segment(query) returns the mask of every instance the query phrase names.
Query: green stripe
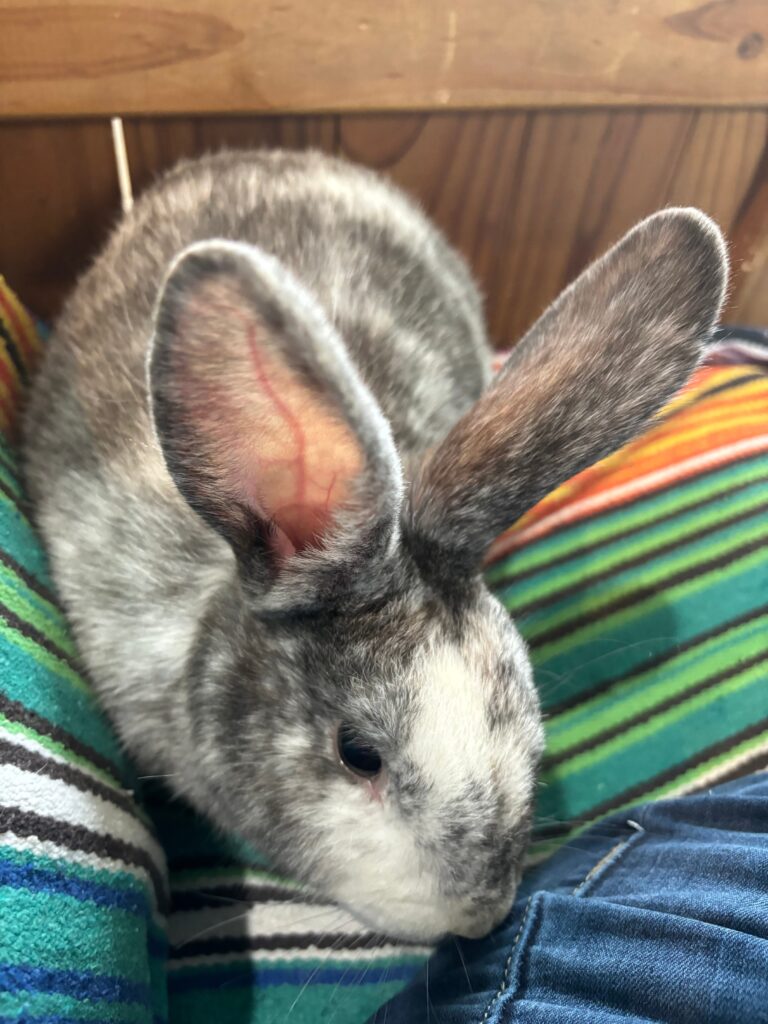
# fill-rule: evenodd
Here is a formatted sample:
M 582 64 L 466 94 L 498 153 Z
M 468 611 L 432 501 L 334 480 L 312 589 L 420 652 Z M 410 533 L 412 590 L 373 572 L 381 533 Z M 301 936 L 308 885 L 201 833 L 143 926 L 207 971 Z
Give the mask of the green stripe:
M 5 578 L 8 585 L 13 586 L 30 601 L 39 605 L 40 609 L 52 619 L 63 622 L 63 614 L 52 590 L 47 572 L 42 574 L 28 574 L 30 577 L 29 581 L 24 578 L 21 572 L 17 572 L 15 565 L 23 572 L 23 567 L 18 564 L 9 565 L 4 561 L 0 561 L 0 574 Z
M 680 548 L 686 543 L 699 543 L 696 535 L 726 519 L 752 511 L 756 514 L 766 514 L 766 481 L 758 481 L 733 496 L 705 509 L 697 508 L 663 523 L 652 523 L 629 538 L 624 538 L 562 564 L 553 566 L 519 584 L 513 583 L 499 595 L 513 615 L 522 607 L 544 598 L 551 605 L 557 601 L 559 592 L 580 583 L 585 590 L 595 577 L 601 577 L 612 569 L 621 571 L 622 563 L 645 555 L 649 561 L 658 555 L 658 549 L 675 542 Z M 703 545 L 718 534 L 714 532 L 701 539 Z M 670 557 L 671 552 L 663 552 L 661 557 Z M 735 529 L 743 526 L 743 519 Z
M 3 435 L 0 435 L 0 457 L 8 464 L 11 469 L 18 469 L 18 462 L 15 449 L 1 439 Z
M 675 791 L 694 782 L 699 778 L 719 767 L 724 775 L 730 766 L 736 767 L 741 758 L 768 742 L 768 730 L 767 730 L 732 747 L 720 754 L 701 762 L 659 786 L 653 787 L 617 806 L 612 815 L 647 802 L 673 796 Z M 529 863 L 537 863 L 554 852 L 561 846 L 582 834 L 608 816 L 582 818 L 566 833 L 556 838 L 534 841 L 529 849 L 527 857 Z M 547 823 L 551 816 L 541 815 L 537 806 L 536 815 L 537 820 Z
M 13 943 L 3 943 L 2 960 L 7 965 L 33 965 L 53 969 L 70 969 L 73 964 L 73 952 L 77 963 L 108 966 L 110 975 L 149 985 L 146 924 L 140 916 L 119 908 L 107 908 L 90 901 L 84 902 L 70 895 L 35 892 L 21 888 L 0 886 L 0 910 L 5 907 L 4 919 L 13 922 Z
M 629 717 L 652 710 L 654 706 L 686 691 L 708 677 L 737 666 L 747 650 L 759 650 L 760 645 L 753 642 L 763 640 L 768 634 L 768 613 L 758 618 L 717 636 L 671 659 L 662 666 L 635 673 L 616 687 L 591 699 L 587 698 L 577 706 L 554 717 L 549 721 L 547 731 L 547 753 L 554 756 L 611 728 L 618 726 Z
M 152 899 L 148 884 L 143 884 L 139 878 L 121 869 L 113 870 L 78 864 L 70 860 L 39 854 L 35 852 L 2 846 L 0 840 L 0 861 L 30 870 L 40 869 L 54 872 L 58 875 L 86 882 L 97 883 L 113 889 L 132 893 L 145 900 L 149 910 L 152 906 Z
M 17 501 L 8 496 L 4 491 L 0 490 L 0 502 L 11 510 L 12 514 L 23 524 L 31 535 L 34 535 L 34 530 L 26 514 L 21 510 Z
M 61 680 L 70 683 L 73 689 L 77 691 L 91 703 L 95 703 L 95 697 L 90 687 L 79 673 L 73 670 L 67 662 L 48 651 L 33 639 L 26 636 L 3 619 L 0 608 L 0 636 L 6 639 L 8 643 L 22 652 L 40 666 Z M 34 689 L 36 684 L 34 679 L 30 678 L 29 682 Z
M 0 563 L 0 605 L 4 605 L 18 617 L 35 628 L 64 653 L 74 658 L 76 654 L 70 635 L 61 617 L 48 602 L 34 594 L 17 576 Z M 35 598 L 30 602 L 29 597 Z
M 590 669 L 591 684 L 610 678 L 616 671 L 610 655 L 622 654 L 628 669 L 640 664 L 645 656 L 657 652 L 651 643 L 645 649 L 637 638 L 644 633 L 649 638 L 662 638 L 666 650 L 671 642 L 682 643 L 693 638 L 699 633 L 722 623 L 726 614 L 729 620 L 758 606 L 765 600 L 765 580 L 768 569 L 768 551 L 762 549 L 736 559 L 725 567 L 721 566 L 665 589 L 663 579 L 658 582 L 659 590 L 630 607 L 611 614 L 612 601 L 601 600 L 593 620 L 563 637 L 536 648 L 536 635 L 529 632 L 525 622 L 518 623 L 532 648 L 534 664 L 555 680 L 553 684 L 543 678 L 541 688 L 544 699 L 561 701 L 573 697 L 585 688 L 573 666 L 587 666 L 590 657 L 596 662 Z M 603 660 L 595 660 L 595 643 L 609 645 Z M 617 587 L 614 598 L 627 592 Z M 706 592 L 706 605 L 701 599 L 702 592 Z M 638 631 L 638 620 L 642 620 L 642 631 Z
M 599 581 L 585 581 L 585 590 L 560 600 L 539 611 L 534 611 L 524 616 L 527 634 L 535 643 L 536 637 L 566 624 L 572 619 L 587 612 L 610 606 L 618 597 L 631 593 L 638 587 L 658 585 L 669 577 L 682 572 L 694 573 L 709 559 L 723 557 L 743 546 L 764 539 L 768 542 L 768 511 L 761 509 L 744 521 L 728 526 L 705 537 L 684 542 L 672 552 L 655 559 L 651 557 L 640 566 L 635 566 Z M 508 608 L 514 616 L 514 602 L 506 602 Z
M 83 768 L 110 786 L 120 786 L 117 770 L 113 776 L 86 758 L 76 753 L 69 747 L 21 723 L 10 720 L 0 712 L 0 728 L 10 734 L 23 736 L 34 741 L 52 753 L 59 755 L 69 763 Z
M 18 646 L 4 653 L 5 670 L 9 675 L 2 685 L 8 698 L 19 702 L 39 715 L 60 726 L 115 764 L 122 764 L 123 760 L 116 741 L 96 704 L 92 693 L 84 688 L 63 688 L 62 683 L 64 677 L 57 667 L 52 671 L 40 660 L 31 658 L 26 650 Z
M 212 990 L 175 993 L 171 990 L 172 1019 L 187 1024 L 209 1024 L 226 1021 L 243 1021 L 288 1022 L 288 1024 L 317 1024 L 322 1021 L 362 1022 L 368 1019 L 382 1004 L 402 990 L 403 982 L 364 984 L 364 965 L 349 964 L 350 975 L 359 974 L 359 983 L 353 986 L 308 984 L 305 988 L 289 985 L 258 989 L 253 984 L 237 984 L 237 974 L 229 981 L 222 981 Z M 258 1007 L 257 1017 L 254 1010 L 254 998 Z
M 7 488 L 12 491 L 17 498 L 21 498 L 21 490 L 16 475 L 11 472 L 1 460 L 0 462 L 0 482 Z
M 85 1024 L 153 1024 L 151 1012 L 135 1004 L 119 1003 L 108 1003 L 101 1000 L 87 1001 L 66 995 L 34 993 L 24 991 L 16 994 L 3 993 L 0 1005 L 4 1014 L 12 1016 L 17 1012 L 19 1020 L 33 1024 L 36 1019 L 48 1016 L 60 1016 L 81 1021 Z M 215 1015 L 210 1021 L 216 1021 Z
M 649 522 L 676 511 L 683 512 L 691 505 L 709 496 L 728 495 L 733 487 L 753 479 L 757 473 L 765 473 L 768 458 L 764 452 L 741 462 L 731 463 L 723 468 L 679 482 L 667 490 L 635 499 L 608 512 L 595 514 L 572 525 L 564 526 L 555 533 L 529 543 L 486 570 L 486 579 L 493 584 L 501 584 L 511 577 L 535 568 L 545 568 L 549 563 L 566 555 L 577 557 L 581 548 L 601 541 L 608 542 L 617 534 L 644 526 Z
M 0 491 L 0 549 L 4 550 L 31 575 L 43 581 L 49 580 L 45 555 L 37 534 L 27 520 L 22 517 L 14 503 L 8 501 Z M 7 505 L 7 512 L 2 508 Z
M 715 690 L 706 692 L 650 721 L 627 731 L 609 742 L 566 761 L 542 778 L 545 785 L 539 805 L 539 813 L 562 817 L 566 807 L 568 817 L 588 815 L 595 806 L 648 779 L 751 724 L 766 711 L 766 666 L 760 665 L 734 677 Z

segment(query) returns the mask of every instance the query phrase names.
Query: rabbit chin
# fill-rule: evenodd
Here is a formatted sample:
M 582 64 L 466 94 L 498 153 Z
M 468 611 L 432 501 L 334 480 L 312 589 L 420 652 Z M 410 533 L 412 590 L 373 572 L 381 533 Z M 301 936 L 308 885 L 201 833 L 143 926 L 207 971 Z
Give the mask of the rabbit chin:
M 513 901 L 514 893 L 510 894 L 509 898 L 494 908 L 480 907 L 471 901 L 462 902 L 437 896 L 431 901 L 426 899 L 423 891 L 412 893 L 410 897 L 393 895 L 392 899 L 383 904 L 337 900 L 364 925 L 373 931 L 403 941 L 421 944 L 434 944 L 449 934 L 470 939 L 479 939 L 486 935 L 507 916 Z

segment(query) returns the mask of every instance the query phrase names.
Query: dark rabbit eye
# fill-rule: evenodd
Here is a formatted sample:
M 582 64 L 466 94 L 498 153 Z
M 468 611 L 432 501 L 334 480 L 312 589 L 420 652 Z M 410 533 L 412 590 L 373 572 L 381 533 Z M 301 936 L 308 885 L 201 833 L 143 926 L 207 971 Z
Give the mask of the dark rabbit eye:
M 337 746 L 339 758 L 342 763 L 348 770 L 357 775 L 366 778 L 372 778 L 378 775 L 382 767 L 381 757 L 377 751 L 357 734 L 353 727 L 343 723 L 338 727 L 337 740 Z

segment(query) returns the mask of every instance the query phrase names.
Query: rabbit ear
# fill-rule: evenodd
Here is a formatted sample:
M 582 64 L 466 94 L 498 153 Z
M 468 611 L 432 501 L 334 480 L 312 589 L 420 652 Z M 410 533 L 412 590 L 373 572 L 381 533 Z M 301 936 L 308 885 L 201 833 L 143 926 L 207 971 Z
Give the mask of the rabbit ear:
M 402 487 L 400 469 L 388 424 L 347 357 L 343 344 L 315 300 L 277 260 L 250 246 L 216 240 L 191 247 L 176 260 L 162 289 L 149 365 L 149 382 L 156 429 L 169 471 L 187 502 L 228 540 L 238 555 L 251 560 L 254 551 L 266 554 L 276 571 L 302 553 L 333 547 L 338 529 L 344 526 L 346 550 L 374 534 L 386 547 L 397 528 Z
M 408 528 L 421 563 L 475 571 L 494 538 L 557 485 L 627 442 L 686 381 L 714 327 L 723 301 L 727 276 L 727 255 L 722 235 L 714 223 L 697 210 L 672 208 L 648 217 L 588 269 L 549 307 L 512 353 L 488 391 L 455 426 L 443 442 L 426 457 L 414 482 Z

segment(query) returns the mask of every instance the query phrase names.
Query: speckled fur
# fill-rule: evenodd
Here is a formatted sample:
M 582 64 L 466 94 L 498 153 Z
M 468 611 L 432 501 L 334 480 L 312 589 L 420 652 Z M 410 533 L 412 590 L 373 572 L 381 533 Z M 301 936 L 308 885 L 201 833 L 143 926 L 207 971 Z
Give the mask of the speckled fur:
M 480 935 L 504 914 L 515 892 L 527 831 L 543 731 L 525 647 L 507 616 L 478 580 L 481 557 L 493 535 L 555 484 L 632 435 L 687 377 L 718 314 L 726 276 L 723 244 L 715 227 L 696 211 L 670 211 L 647 221 L 573 286 L 531 332 L 491 390 L 480 300 L 463 263 L 409 201 L 373 174 L 312 152 L 224 154 L 179 166 L 139 200 L 66 304 L 35 387 L 27 420 L 26 468 L 37 515 L 85 666 L 126 746 L 146 773 L 167 774 L 174 789 L 220 826 L 243 834 L 321 895 L 345 903 L 374 928 L 421 940 L 449 931 Z M 198 423 L 180 418 L 174 354 L 185 341 L 176 312 L 208 282 L 221 282 L 270 329 L 276 352 L 357 436 L 364 459 L 355 512 L 341 512 L 321 547 L 281 566 L 269 562 L 269 527 L 248 507 L 236 515 L 196 462 Z M 381 753 L 387 778 L 377 795 L 338 764 L 332 739 L 338 721 L 353 721 Z M 208 318 L 194 343 L 205 346 L 217 323 Z

